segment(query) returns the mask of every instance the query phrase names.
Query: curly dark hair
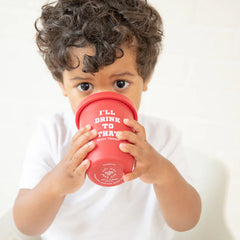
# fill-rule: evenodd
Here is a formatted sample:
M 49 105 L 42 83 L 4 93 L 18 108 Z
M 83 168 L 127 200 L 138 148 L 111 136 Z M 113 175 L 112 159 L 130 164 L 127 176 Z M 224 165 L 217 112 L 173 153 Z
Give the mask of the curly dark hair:
M 118 58 L 122 57 L 124 53 L 120 46 L 124 43 L 131 43 L 136 42 L 136 56 L 137 70 L 140 76 L 145 80 L 150 76 L 156 64 L 158 56 L 162 46 L 161 42 L 163 37 L 162 20 L 158 12 L 144 0 L 60 0 L 42 6 L 42 14 L 35 22 L 35 27 L 37 31 L 36 38 L 36 42 L 42 56 L 53 76 L 58 81 L 63 81 L 62 73 L 65 69 L 70 70 L 79 67 L 81 63 L 78 58 L 78 66 L 71 66 L 70 47 L 84 47 L 88 45 L 95 47 L 95 55 L 91 56 L 85 55 L 82 70 L 85 72 L 94 73 L 98 71 L 100 67 L 106 66 L 111 64 Z M 42 27 L 39 27 L 39 20 Z

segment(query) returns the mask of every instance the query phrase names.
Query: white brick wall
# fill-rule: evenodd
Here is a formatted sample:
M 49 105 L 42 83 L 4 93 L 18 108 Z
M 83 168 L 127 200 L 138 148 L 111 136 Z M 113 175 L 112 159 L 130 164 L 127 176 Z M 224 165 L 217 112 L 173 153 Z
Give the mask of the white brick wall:
M 225 213 L 230 228 L 236 239 L 240 239 L 240 226 L 239 222 L 240 210 L 239 178 L 240 160 L 240 16 L 240 0 L 235 0 L 150 0 L 157 7 L 163 17 L 165 32 L 164 49 L 156 68 L 149 90 L 143 97 L 142 111 L 170 119 L 181 129 L 185 146 L 194 148 L 224 163 L 230 175 Z M 33 22 L 39 14 L 41 4 L 46 1 L 18 0 L 8 1 L 0 0 L 0 36 L 1 70 L 0 107 L 1 111 L 0 142 L 2 159 L 0 164 L 0 212 L 11 205 L 16 194 L 21 165 L 26 145 L 35 121 L 39 116 L 47 114 L 56 109 L 67 108 L 68 106 L 37 53 L 34 43 L 34 33 Z M 157 98 L 159 102 L 157 110 L 154 102 Z

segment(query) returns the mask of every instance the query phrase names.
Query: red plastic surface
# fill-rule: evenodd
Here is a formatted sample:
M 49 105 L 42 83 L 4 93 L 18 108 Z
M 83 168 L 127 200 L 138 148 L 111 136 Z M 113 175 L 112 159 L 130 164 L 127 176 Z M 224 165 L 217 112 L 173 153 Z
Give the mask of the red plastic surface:
M 94 139 L 96 146 L 86 157 L 92 162 L 87 172 L 88 177 L 95 183 L 102 186 L 114 186 L 123 183 L 122 177 L 123 175 L 132 171 L 134 164 L 134 158 L 129 153 L 125 153 L 120 150 L 119 147 L 120 142 L 124 142 L 116 138 L 116 131 L 130 131 L 132 130 L 123 123 L 124 118 L 134 119 L 137 120 L 137 113 L 133 105 L 129 99 L 120 94 L 112 92 L 101 92 L 89 96 L 80 104 L 77 111 L 75 120 L 78 128 L 89 124 L 98 131 L 98 136 Z

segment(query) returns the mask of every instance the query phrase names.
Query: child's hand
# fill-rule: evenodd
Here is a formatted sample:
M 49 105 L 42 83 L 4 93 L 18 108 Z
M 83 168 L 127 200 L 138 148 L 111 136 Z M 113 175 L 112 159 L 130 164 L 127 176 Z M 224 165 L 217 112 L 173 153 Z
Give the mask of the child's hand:
M 90 164 L 89 160 L 85 159 L 86 155 L 95 147 L 94 141 L 90 141 L 97 136 L 97 132 L 95 129 L 91 130 L 91 126 L 87 125 L 79 130 L 73 137 L 67 154 L 51 172 L 50 174 L 53 180 L 52 182 L 53 186 L 53 190 L 56 194 L 63 195 L 76 192 L 84 183 L 85 179 L 85 175 L 88 168 Z
M 123 180 L 126 182 L 127 181 L 133 180 L 139 177 L 143 182 L 151 184 L 160 183 L 161 179 L 163 176 L 162 171 L 164 164 L 167 160 L 160 155 L 147 141 L 144 127 L 136 121 L 131 119 L 124 119 L 124 124 L 132 128 L 134 132 L 128 131 L 117 132 L 117 137 L 121 140 L 126 140 L 130 143 L 120 143 L 119 147 L 121 151 L 130 153 L 135 159 L 135 168 L 133 172 L 123 176 Z

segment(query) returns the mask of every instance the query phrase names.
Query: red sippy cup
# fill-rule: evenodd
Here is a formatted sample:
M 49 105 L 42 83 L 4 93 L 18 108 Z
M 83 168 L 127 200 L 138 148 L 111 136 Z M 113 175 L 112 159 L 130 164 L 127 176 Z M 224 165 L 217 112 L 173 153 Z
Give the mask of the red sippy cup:
M 134 165 L 134 159 L 131 154 L 122 152 L 119 148 L 119 144 L 126 141 L 119 140 L 116 136 L 117 131 L 133 131 L 123 123 L 123 119 L 127 118 L 137 120 L 138 118 L 136 110 L 131 102 L 128 98 L 121 94 L 113 92 L 99 92 L 101 93 L 92 94 L 82 101 L 78 107 L 75 118 L 76 125 L 78 129 L 88 124 L 98 131 L 98 135 L 94 140 L 96 146 L 87 156 L 91 163 L 89 169 L 87 170 L 87 174 L 90 180 L 99 185 L 108 187 L 118 185 L 123 183 L 122 175 L 132 172 Z

